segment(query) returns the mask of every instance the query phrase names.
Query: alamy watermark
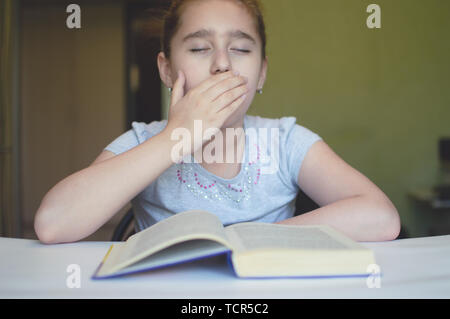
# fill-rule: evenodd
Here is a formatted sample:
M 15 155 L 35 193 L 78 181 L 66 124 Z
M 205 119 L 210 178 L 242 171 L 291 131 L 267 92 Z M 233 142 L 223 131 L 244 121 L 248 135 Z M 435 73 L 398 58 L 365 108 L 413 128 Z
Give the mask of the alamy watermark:
M 67 28 L 72 29 L 80 29 L 81 27 L 81 7 L 77 4 L 69 4 L 66 8 L 66 13 L 70 13 L 66 19 L 66 24 Z
M 280 138 L 279 128 L 245 128 L 225 128 L 226 141 L 224 139 L 222 131 L 215 128 L 207 128 L 203 133 L 203 127 L 202 120 L 195 120 L 193 136 L 187 128 L 177 128 L 172 131 L 171 136 L 171 140 L 178 141 L 172 148 L 171 153 L 172 162 L 179 162 L 181 156 L 184 163 L 191 163 L 192 145 L 196 148 L 195 153 L 196 155 L 195 160 L 200 163 L 242 163 L 245 157 L 243 155 L 244 150 L 239 150 L 235 143 L 235 137 L 242 139 L 248 137 L 248 145 L 245 145 L 249 152 L 249 162 L 260 162 L 261 174 L 272 174 L 277 172 L 279 168 L 280 146 L 279 136 Z M 204 148 L 203 141 L 210 140 Z M 237 156 L 235 160 L 235 149 L 238 150 Z
M 69 274 L 66 279 L 66 284 L 67 288 L 81 288 L 81 267 L 77 264 L 71 264 L 67 266 L 66 270 Z
M 367 13 L 371 13 L 368 17 L 366 21 L 366 24 L 369 29 L 377 28 L 381 28 L 381 7 L 377 4 L 369 4 L 366 10 Z
M 369 275 L 366 280 L 366 284 L 368 288 L 381 288 L 381 269 L 379 265 L 375 264 L 369 264 L 367 268 L 367 273 L 369 273 Z
M 70 13 L 66 19 L 66 24 L 67 28 L 72 29 L 81 29 L 81 9 L 80 5 L 76 4 L 69 4 L 66 8 L 66 13 Z M 366 24 L 369 29 L 377 28 L 381 28 L 381 7 L 377 4 L 369 4 L 366 9 L 366 13 L 371 13 L 366 20 Z

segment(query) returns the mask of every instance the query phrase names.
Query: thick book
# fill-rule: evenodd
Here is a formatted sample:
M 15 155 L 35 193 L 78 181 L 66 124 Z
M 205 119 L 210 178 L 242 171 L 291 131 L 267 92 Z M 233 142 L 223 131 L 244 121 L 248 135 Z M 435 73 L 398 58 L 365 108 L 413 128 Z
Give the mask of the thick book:
M 224 227 L 219 218 L 210 212 L 197 210 L 190 210 L 171 216 L 132 236 L 125 242 L 113 243 L 92 277 L 94 279 L 109 278 L 154 269 L 220 254 L 227 254 L 229 263 L 238 277 L 259 278 L 278 277 L 317 277 L 368 276 L 369 266 L 376 263 L 373 252 L 329 226 L 323 225 L 312 226 L 284 225 L 259 222 L 246 222 L 234 224 Z

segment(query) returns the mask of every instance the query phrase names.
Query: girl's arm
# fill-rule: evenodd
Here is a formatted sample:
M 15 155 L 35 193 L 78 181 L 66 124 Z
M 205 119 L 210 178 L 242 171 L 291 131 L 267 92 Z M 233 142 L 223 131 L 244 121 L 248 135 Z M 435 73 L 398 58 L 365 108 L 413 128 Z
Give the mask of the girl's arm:
M 357 241 L 382 241 L 395 239 L 400 231 L 400 219 L 396 208 L 386 195 L 373 183 L 369 179 L 349 165 L 336 154 L 324 141 L 320 140 L 313 144 L 305 157 L 298 176 L 298 186 L 321 207 L 310 212 L 281 221 L 276 223 L 293 225 L 320 224 L 327 224 L 342 232 Z
M 44 197 L 36 214 L 34 224 L 35 230 L 39 240 L 45 243 L 55 243 L 76 241 L 86 237 L 93 233 L 111 218 L 134 197 L 165 170 L 173 164 L 170 151 L 173 143 L 164 131 L 132 149 L 117 156 L 108 151 L 103 151 L 97 160 L 88 167 L 67 177 L 55 185 Z

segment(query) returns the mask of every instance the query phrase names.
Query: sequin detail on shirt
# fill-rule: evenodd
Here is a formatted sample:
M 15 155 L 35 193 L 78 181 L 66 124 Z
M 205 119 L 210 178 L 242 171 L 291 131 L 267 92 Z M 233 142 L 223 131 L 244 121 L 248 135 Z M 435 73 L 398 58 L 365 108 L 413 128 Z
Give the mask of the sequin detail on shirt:
M 177 178 L 181 184 L 185 185 L 190 192 L 198 198 L 214 201 L 230 201 L 239 204 L 240 202 L 249 200 L 251 196 L 251 191 L 254 186 L 258 185 L 261 173 L 259 147 L 255 144 L 257 151 L 256 160 L 242 163 L 242 176 L 239 181 L 233 184 L 219 179 L 208 179 L 194 171 L 192 163 L 184 163 L 183 160 L 180 164 L 176 164 L 177 172 Z

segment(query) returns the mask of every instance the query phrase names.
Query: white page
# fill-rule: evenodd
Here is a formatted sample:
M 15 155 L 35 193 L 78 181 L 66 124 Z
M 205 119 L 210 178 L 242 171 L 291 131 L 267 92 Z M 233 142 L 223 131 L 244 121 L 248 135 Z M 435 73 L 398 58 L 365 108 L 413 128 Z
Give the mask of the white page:
M 209 239 L 217 241 L 228 247 L 229 245 L 220 219 L 211 213 L 197 210 L 183 212 L 161 221 L 147 229 L 134 235 L 128 239 L 122 252 L 115 259 L 113 263 L 120 268 L 133 263 L 140 259 L 145 257 L 151 253 L 182 241 L 196 238 L 199 239 Z
M 363 248 L 356 243 L 338 233 L 329 227 L 324 225 L 318 226 L 305 226 L 283 225 L 254 222 L 250 223 L 242 223 L 236 224 L 226 227 L 225 231 L 231 243 L 236 249 L 236 251 L 249 250 L 254 250 L 270 248 L 285 249 L 323 249 L 330 250 Z

